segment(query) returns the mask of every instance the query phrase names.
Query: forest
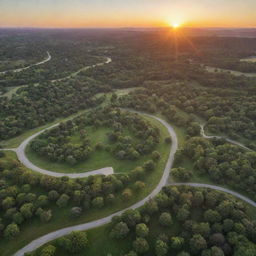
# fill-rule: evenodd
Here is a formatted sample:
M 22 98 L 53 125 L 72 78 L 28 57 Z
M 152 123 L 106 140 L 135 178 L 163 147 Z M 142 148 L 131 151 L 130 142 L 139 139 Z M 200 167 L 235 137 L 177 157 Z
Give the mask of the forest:
M 236 192 L 256 202 L 256 79 L 245 74 L 256 73 L 256 64 L 239 60 L 255 55 L 255 38 L 210 37 L 194 36 L 175 38 L 171 31 L 95 30 L 54 30 L 10 31 L 0 32 L 0 71 L 18 69 L 42 61 L 49 51 L 51 60 L 41 65 L 31 67 L 21 72 L 8 72 L 0 75 L 0 148 L 14 150 L 0 151 L 0 246 L 4 256 L 11 255 L 35 239 L 59 229 L 102 219 L 121 210 L 131 208 L 112 218 L 111 223 L 85 231 L 76 231 L 52 241 L 25 255 L 41 256 L 92 255 L 124 256 L 150 255 L 193 256 L 256 256 L 256 233 L 255 210 L 252 206 L 226 193 L 204 188 L 196 188 L 172 183 L 185 182 L 212 184 Z M 36 132 L 53 125 L 57 126 L 43 132 L 28 145 L 24 153 L 36 166 L 58 174 L 83 173 L 108 166 L 114 167 L 114 174 L 107 176 L 99 175 L 82 178 L 57 177 L 40 174 L 27 168 L 18 161 L 16 155 L 19 144 Z M 132 206 L 151 194 L 161 181 L 168 166 L 168 175 L 161 191 L 138 209 Z M 232 73 L 210 72 L 205 66 L 243 72 L 243 76 L 236 76 Z M 220 136 L 215 138 L 202 137 L 202 128 L 207 135 Z M 174 143 L 177 134 L 177 151 L 173 153 Z M 240 143 L 242 147 L 225 139 L 231 139 Z M 176 136 L 170 137 L 170 128 Z M 167 160 L 174 160 L 169 166 Z

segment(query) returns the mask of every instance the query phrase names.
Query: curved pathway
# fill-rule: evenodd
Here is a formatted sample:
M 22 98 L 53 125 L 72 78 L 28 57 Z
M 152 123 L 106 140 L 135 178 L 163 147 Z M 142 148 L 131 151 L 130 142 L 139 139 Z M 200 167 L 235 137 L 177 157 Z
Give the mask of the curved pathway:
M 47 58 L 42 61 L 39 62 L 28 66 L 26 67 L 16 69 L 12 70 L 8 70 L 0 72 L 0 74 L 4 74 L 8 72 L 12 72 L 17 73 L 30 68 L 34 66 L 42 65 L 43 64 L 51 60 L 51 56 L 49 52 L 47 50 L 46 54 L 47 52 Z
M 142 206 L 149 200 L 157 195 L 166 184 L 169 176 L 169 172 L 172 167 L 174 160 L 174 156 L 177 150 L 178 146 L 178 142 L 176 134 L 173 128 L 165 121 L 157 117 L 147 114 L 143 114 L 148 116 L 157 120 L 164 125 L 167 129 L 172 139 L 172 143 L 168 159 L 164 170 L 163 175 L 160 181 L 154 190 L 146 197 L 142 200 L 131 206 L 127 208 L 112 214 L 111 215 L 101 219 L 93 221 L 87 223 L 66 228 L 61 229 L 50 233 L 39 238 L 33 241 L 13 255 L 18 256 L 23 256 L 24 253 L 32 251 L 38 248 L 44 244 L 48 242 L 68 234 L 73 231 L 81 231 L 90 229 L 98 227 L 105 224 L 109 223 L 114 216 L 118 216 L 128 209 L 134 209 L 138 208 Z
M 246 202 L 254 207 L 256 207 L 256 202 L 238 193 L 233 191 L 219 186 L 207 184 L 197 183 L 169 183 L 169 185 L 176 186 L 188 186 L 200 188 L 209 188 L 215 190 L 221 191 L 232 195 Z
M 133 112 L 142 114 L 155 119 L 164 125 L 167 129 L 172 139 L 171 147 L 168 159 L 164 170 L 163 175 L 160 181 L 154 190 L 146 197 L 142 200 L 127 208 L 112 214 L 104 218 L 93 221 L 83 224 L 73 226 L 61 229 L 50 233 L 36 239 L 20 250 L 13 255 L 16 256 L 22 256 L 26 253 L 35 250 L 40 247 L 46 243 L 68 234 L 73 231 L 83 231 L 98 227 L 103 225 L 109 223 L 114 216 L 118 216 L 128 209 L 136 209 L 144 205 L 149 200 L 157 195 L 167 183 L 169 177 L 169 173 L 173 165 L 174 161 L 174 157 L 176 152 L 178 148 L 178 143 L 177 136 L 172 126 L 162 119 L 149 114 L 141 113 L 143 112 L 134 111 Z M 256 207 L 256 203 L 244 196 L 243 196 L 236 192 L 220 187 L 212 185 L 195 183 L 172 183 L 167 185 L 179 186 L 183 185 L 197 187 L 202 187 L 209 188 L 228 193 L 241 199 L 255 207 Z M 51 128 L 57 125 L 55 125 L 47 129 Z
M 96 64 L 89 66 L 84 67 L 77 71 L 65 77 L 49 81 L 53 83 L 55 82 L 59 82 L 64 80 L 69 79 L 76 76 L 77 75 L 81 72 L 84 71 L 88 70 L 92 68 L 98 67 L 109 63 L 113 61 L 112 60 L 110 57 L 106 57 L 106 61 Z
M 29 137 L 22 142 L 18 148 L 4 149 L 2 150 L 10 150 L 16 152 L 18 158 L 21 163 L 28 168 L 36 172 L 47 175 L 57 177 L 61 177 L 66 176 L 72 178 L 82 178 L 87 177 L 91 175 L 109 175 L 114 173 L 113 169 L 112 167 L 108 167 L 100 169 L 82 173 L 63 173 L 55 172 L 43 169 L 35 165 L 28 159 L 26 155 L 25 150 L 27 146 L 34 138 L 38 136 L 42 133 L 46 131 L 59 125 L 59 123 L 57 123 L 38 132 Z
M 251 151 L 252 151 L 252 150 L 241 143 L 234 140 L 230 139 L 226 137 L 221 136 L 217 136 L 213 135 L 215 136 L 206 135 L 204 130 L 205 124 L 200 124 L 200 134 L 203 138 L 210 139 L 223 139 L 231 143 L 232 144 L 236 145 L 243 148 L 244 149 Z

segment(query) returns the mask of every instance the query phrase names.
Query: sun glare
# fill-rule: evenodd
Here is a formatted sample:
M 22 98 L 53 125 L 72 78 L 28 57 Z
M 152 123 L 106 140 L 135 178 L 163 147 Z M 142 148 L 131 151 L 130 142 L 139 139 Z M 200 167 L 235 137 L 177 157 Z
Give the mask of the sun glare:
M 180 27 L 180 24 L 178 23 L 172 23 L 171 26 L 172 28 L 176 29 Z

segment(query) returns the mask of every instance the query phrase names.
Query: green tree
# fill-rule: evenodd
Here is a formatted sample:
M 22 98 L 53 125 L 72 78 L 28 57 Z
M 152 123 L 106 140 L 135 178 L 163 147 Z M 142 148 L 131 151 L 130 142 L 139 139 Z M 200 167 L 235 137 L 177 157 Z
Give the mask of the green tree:
M 104 201 L 103 197 L 97 197 L 92 200 L 92 205 L 94 208 L 101 209 L 104 205 Z
M 110 233 L 110 237 L 113 238 L 117 239 L 121 239 L 125 238 L 128 234 L 129 233 L 129 229 L 126 223 L 124 222 L 121 222 L 117 223 L 111 231 Z
M 149 246 L 147 240 L 143 238 L 139 237 L 140 238 L 136 238 L 136 239 L 133 243 L 133 247 L 136 252 L 139 253 L 145 253 L 149 250 Z
M 10 224 L 9 224 L 4 231 L 4 237 L 10 240 L 10 239 L 14 239 L 20 232 L 18 225 L 14 223 Z
M 56 203 L 58 207 L 59 206 L 61 208 L 66 207 L 70 198 L 68 195 L 64 194 L 62 194 L 59 198 Z
M 67 244 L 69 245 L 66 249 L 71 253 L 78 253 L 85 249 L 86 248 L 88 244 L 88 240 L 87 235 L 85 232 L 78 231 L 74 231 L 66 237 L 71 242 Z
M 136 226 L 136 234 L 138 237 L 142 237 L 144 238 L 148 236 L 149 230 L 146 224 L 142 223 L 138 224 Z
M 48 245 L 42 249 L 40 253 L 40 256 L 54 256 L 56 251 L 56 247 L 52 245 Z
M 195 253 L 199 253 L 202 250 L 207 248 L 207 243 L 205 239 L 199 234 L 197 234 L 193 236 L 190 240 L 190 243 L 189 241 L 191 251 Z
M 162 226 L 166 227 L 170 227 L 172 224 L 173 223 L 171 214 L 166 212 L 165 212 L 161 214 L 159 218 L 159 222 Z
M 168 249 L 168 246 L 166 242 L 165 244 L 165 242 L 161 240 L 157 240 L 156 243 L 155 247 L 155 251 L 157 256 L 162 256 L 167 255 L 169 247 Z

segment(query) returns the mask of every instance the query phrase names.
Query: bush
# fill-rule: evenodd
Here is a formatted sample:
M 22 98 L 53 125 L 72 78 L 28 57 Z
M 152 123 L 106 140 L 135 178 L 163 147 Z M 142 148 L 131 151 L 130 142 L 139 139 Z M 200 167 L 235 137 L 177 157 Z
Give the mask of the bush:
M 75 218 L 80 216 L 82 213 L 82 208 L 78 207 L 73 207 L 72 209 L 71 207 L 70 213 L 71 211 L 71 216 Z

